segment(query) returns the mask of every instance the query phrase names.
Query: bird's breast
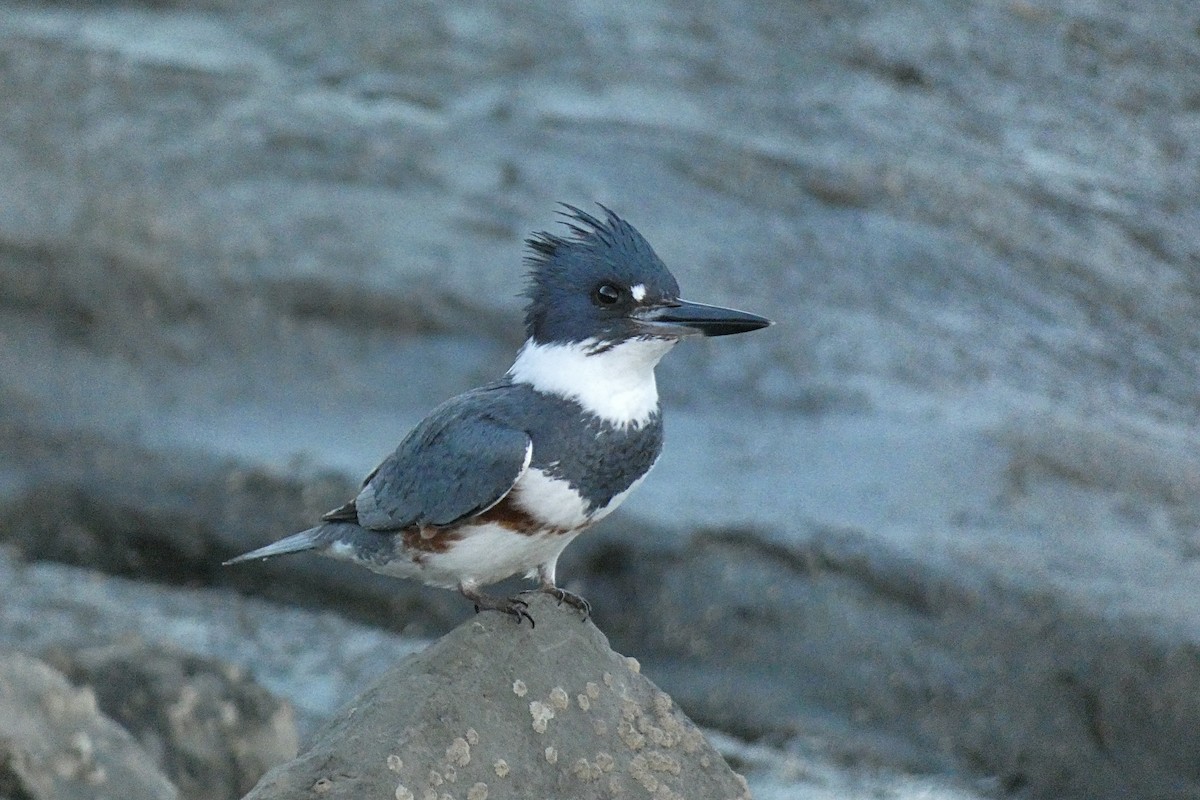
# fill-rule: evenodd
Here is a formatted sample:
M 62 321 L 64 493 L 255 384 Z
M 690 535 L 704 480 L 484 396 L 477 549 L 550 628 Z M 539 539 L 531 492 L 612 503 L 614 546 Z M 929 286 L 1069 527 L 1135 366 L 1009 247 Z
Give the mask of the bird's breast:
M 513 488 L 506 505 L 515 512 L 525 515 L 531 524 L 538 529 L 567 531 L 581 528 L 593 522 L 596 510 L 568 481 L 553 476 L 547 472 L 537 468 L 529 468 L 521 477 Z

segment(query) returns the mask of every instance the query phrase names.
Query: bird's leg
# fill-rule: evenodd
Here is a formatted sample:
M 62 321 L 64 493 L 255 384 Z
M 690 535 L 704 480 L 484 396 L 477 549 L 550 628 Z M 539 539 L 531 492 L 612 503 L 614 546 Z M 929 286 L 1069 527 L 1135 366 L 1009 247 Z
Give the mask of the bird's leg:
M 518 598 L 498 598 L 481 592 L 473 582 L 461 582 L 458 587 L 461 594 L 473 602 L 476 613 L 482 610 L 496 610 L 514 616 L 519 626 L 523 618 L 530 622 L 531 627 L 535 627 L 535 622 L 526 610 L 528 604 Z
M 589 620 L 591 613 L 591 603 L 581 596 L 560 588 L 555 583 L 555 562 L 549 562 L 538 566 L 537 573 L 540 586 L 535 590 L 526 591 L 536 591 L 548 594 L 555 598 L 560 605 L 565 603 L 581 612 L 583 621 Z

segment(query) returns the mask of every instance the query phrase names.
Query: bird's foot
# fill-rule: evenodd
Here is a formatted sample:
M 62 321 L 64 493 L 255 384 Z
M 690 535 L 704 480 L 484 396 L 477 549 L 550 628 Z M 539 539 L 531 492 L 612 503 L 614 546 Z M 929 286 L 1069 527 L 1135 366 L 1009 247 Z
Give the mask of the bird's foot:
M 541 585 L 538 589 L 528 590 L 521 594 L 526 594 L 537 592 L 548 594 L 556 599 L 559 605 L 566 604 L 574 608 L 582 613 L 582 620 L 586 622 L 590 617 L 592 608 L 590 602 L 581 596 L 558 587 L 552 584 Z
M 528 603 L 518 598 L 497 598 L 467 587 L 460 587 L 460 593 L 473 602 L 476 613 L 485 610 L 496 610 L 513 616 L 519 625 L 523 620 L 528 620 L 533 628 L 537 624 L 527 611 Z

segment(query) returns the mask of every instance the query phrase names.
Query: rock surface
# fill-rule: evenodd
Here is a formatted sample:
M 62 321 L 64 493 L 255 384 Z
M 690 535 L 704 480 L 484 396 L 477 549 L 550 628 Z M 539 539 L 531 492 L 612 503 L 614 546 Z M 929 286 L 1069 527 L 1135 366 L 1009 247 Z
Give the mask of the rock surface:
M 184 800 L 223 800 L 244 796 L 270 767 L 295 756 L 299 744 L 292 710 L 249 677 L 245 670 L 216 660 L 133 639 L 118 643 L 75 650 L 58 649 L 46 657 L 75 684 L 89 688 L 101 710 L 131 733 L 173 782 Z
M 423 413 L 450 394 L 497 375 L 518 343 L 520 237 L 551 224 L 553 201 L 607 202 L 642 228 L 692 297 L 764 312 L 782 324 L 743 341 L 688 343 L 663 362 L 668 447 L 661 464 L 620 515 L 569 549 L 559 572 L 597 603 L 597 622 L 700 721 L 781 744 L 823 716 L 873 730 L 898 762 L 969 772 L 1031 796 L 1118 798 L 1145 787 L 1163 797 L 1195 797 L 1200 660 L 1199 411 L 1200 115 L 1196 3 L 950 2 L 636 2 L 340 3 L 205 2 L 0 4 L 0 536 L 26 552 L 169 583 L 226 584 L 429 636 L 470 613 L 457 598 L 303 559 L 222 572 L 219 558 L 292 531 L 367 472 Z M 278 646 L 316 670 L 318 659 L 291 641 Z
M 178 795 L 174 787 L 126 731 L 98 711 L 95 697 L 89 690 L 72 687 L 62 675 L 37 660 L 22 655 L 0 654 L 0 797 L 16 800 L 95 800 L 102 798 L 129 800 L 174 800 Z
M 471 800 L 542 797 L 602 798 L 621 797 L 690 798 L 695 800 L 749 798 L 749 789 L 666 694 L 641 675 L 637 661 L 615 653 L 596 627 L 544 595 L 531 598 L 529 611 L 538 625 L 519 627 L 507 616 L 490 612 L 465 623 L 423 651 L 398 663 L 368 690 L 354 699 L 315 735 L 313 745 L 293 761 L 270 771 L 246 800 L 280 798 L 440 797 L 448 793 Z
M 294 707 L 301 736 L 306 741 L 340 706 L 365 689 L 397 661 L 424 648 L 428 643 L 348 621 L 327 611 L 307 611 L 236 594 L 232 590 L 172 587 L 140 582 L 49 562 L 26 564 L 15 560 L 0 546 L 0 583 L 6 590 L 0 609 L 0 647 L 34 653 L 58 653 L 109 647 L 105 643 L 141 635 L 174 652 L 184 649 L 251 676 Z M 918 764 L 906 766 L 905 756 L 883 743 L 849 733 L 828 716 L 810 715 L 804 734 L 785 747 L 762 744 L 750 746 L 731 737 L 712 734 L 726 758 L 735 760 L 759 800 L 806 798 L 814 800 L 877 800 L 894 797 L 903 800 L 912 785 L 923 786 L 941 800 L 974 800 L 981 796 L 946 774 L 932 775 Z M 232 772 L 228 764 L 219 774 Z
M 101 654 L 116 644 L 139 638 L 153 643 L 149 647 L 197 656 L 224 669 L 248 676 L 291 704 L 300 736 L 308 735 L 337 708 L 400 659 L 424 646 L 427 641 L 397 635 L 346 620 L 332 613 L 308 611 L 240 595 L 230 590 L 174 587 L 119 578 L 84 569 L 49 563 L 27 564 L 13 558 L 5 548 L 0 548 L 0 585 L 6 588 L 0 607 L 0 647 L 13 650 L 73 661 L 72 653 L 93 651 Z M 138 688 L 144 692 L 153 688 L 149 681 Z

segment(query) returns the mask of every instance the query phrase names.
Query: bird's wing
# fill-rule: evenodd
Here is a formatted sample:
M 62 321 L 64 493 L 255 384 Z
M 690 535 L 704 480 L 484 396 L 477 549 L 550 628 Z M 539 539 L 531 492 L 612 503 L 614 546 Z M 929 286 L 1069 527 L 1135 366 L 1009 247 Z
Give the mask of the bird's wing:
M 403 529 L 414 525 L 445 526 L 485 511 L 505 496 L 528 467 L 532 453 L 532 441 L 525 431 L 509 426 L 467 403 L 450 401 L 437 409 L 410 433 L 397 449 L 369 476 L 354 503 L 358 524 L 365 528 L 382 531 Z

